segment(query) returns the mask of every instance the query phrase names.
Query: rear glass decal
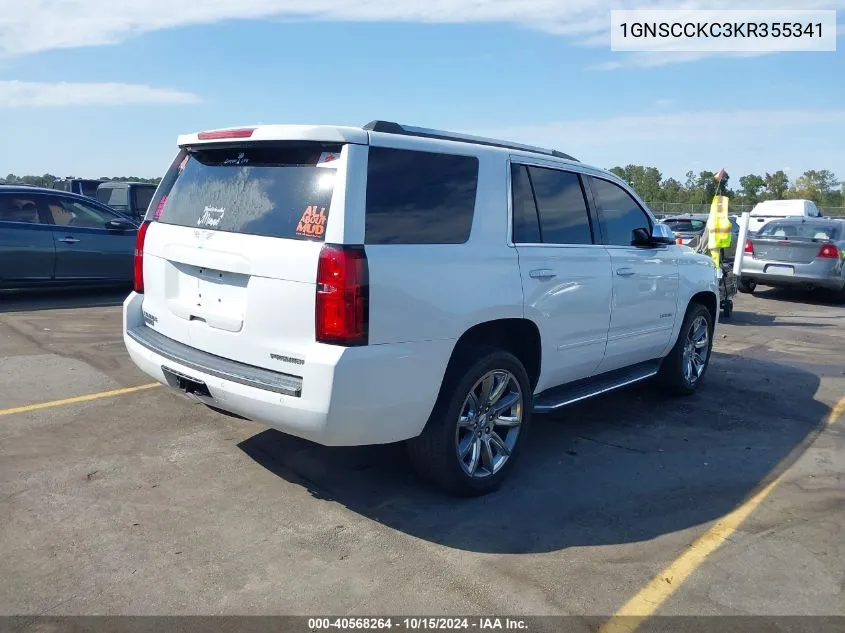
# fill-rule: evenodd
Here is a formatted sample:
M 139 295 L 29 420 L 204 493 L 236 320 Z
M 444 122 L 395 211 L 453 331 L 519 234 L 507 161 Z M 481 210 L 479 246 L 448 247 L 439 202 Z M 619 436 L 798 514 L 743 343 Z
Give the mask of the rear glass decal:
M 307 207 L 298 224 L 296 230 L 297 235 L 308 237 L 320 237 L 324 235 L 326 222 L 325 207 L 318 208 L 317 206 L 312 205 Z
M 339 153 L 329 152 L 323 152 L 320 156 L 317 162 L 316 166 L 320 167 L 327 166 L 332 167 L 336 167 L 333 163 L 339 159 L 340 157 Z
M 243 165 L 248 163 L 249 159 L 245 157 L 245 152 L 240 152 L 236 158 L 232 158 L 224 160 L 222 164 L 225 165 Z
M 197 226 L 217 227 L 224 216 L 225 210 L 224 208 L 218 208 L 210 206 L 205 206 L 203 213 L 197 221 Z

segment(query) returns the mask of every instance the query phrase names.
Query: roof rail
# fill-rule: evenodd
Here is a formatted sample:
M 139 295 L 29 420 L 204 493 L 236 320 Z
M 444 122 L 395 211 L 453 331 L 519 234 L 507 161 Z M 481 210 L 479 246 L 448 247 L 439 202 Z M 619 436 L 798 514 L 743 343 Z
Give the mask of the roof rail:
M 478 137 L 432 129 L 403 125 L 395 122 L 375 120 L 364 125 L 363 129 L 369 131 L 446 140 L 458 141 L 476 144 L 522 151 L 547 155 L 572 161 L 579 162 L 576 158 L 559 151 L 483 137 Z

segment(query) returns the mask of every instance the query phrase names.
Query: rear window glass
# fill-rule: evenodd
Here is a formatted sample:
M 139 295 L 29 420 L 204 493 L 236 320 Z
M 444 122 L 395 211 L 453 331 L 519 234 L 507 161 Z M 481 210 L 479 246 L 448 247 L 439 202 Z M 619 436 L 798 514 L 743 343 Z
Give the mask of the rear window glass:
M 470 234 L 476 197 L 479 164 L 477 157 L 376 147 L 370 147 L 369 152 L 366 200 L 366 217 L 365 240 L 366 244 L 456 244 L 466 242 Z
M 150 211 L 155 219 L 163 223 L 222 231 L 292 239 L 323 240 L 336 176 L 335 160 L 339 158 L 342 146 L 310 142 L 218 147 L 194 147 L 173 166 L 165 179 L 165 194 Z
M 80 185 L 82 194 L 89 197 L 95 197 L 100 181 L 81 181 Z
M 706 225 L 705 221 L 693 219 L 666 219 L 663 223 L 669 226 L 673 231 L 688 231 L 690 232 L 703 231 Z
M 141 214 L 145 213 L 155 192 L 155 187 L 134 187 L 134 206 Z
M 104 188 L 98 189 L 97 194 L 97 199 L 102 202 L 110 206 L 120 208 L 128 206 L 128 200 L 127 189 L 124 187 L 108 187 Z
M 821 240 L 825 241 L 839 238 L 840 225 L 832 223 L 807 223 L 785 222 L 770 222 L 763 226 L 758 233 L 758 237 L 765 238 L 767 237 L 774 238 L 804 240 Z

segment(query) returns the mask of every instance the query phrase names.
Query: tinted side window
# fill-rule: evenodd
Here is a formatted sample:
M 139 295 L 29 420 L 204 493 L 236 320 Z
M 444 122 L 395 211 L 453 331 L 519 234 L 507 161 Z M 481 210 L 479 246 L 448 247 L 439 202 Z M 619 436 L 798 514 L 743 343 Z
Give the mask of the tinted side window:
M 123 187 L 114 187 L 105 190 L 107 194 L 104 199 L 100 198 L 98 191 L 98 198 L 99 199 L 106 204 L 112 207 L 120 209 L 124 209 L 128 207 L 128 195 L 127 188 Z
M 365 243 L 370 244 L 456 244 L 466 242 L 469 237 L 475 204 L 478 176 L 478 161 L 475 157 L 375 147 L 370 147 L 369 152 L 366 200 L 366 224 Z
M 18 194 L 5 194 L 0 196 L 0 221 L 32 224 L 45 223 L 50 222 L 43 222 L 39 212 L 38 197 Z
M 513 227 L 513 242 L 527 244 L 542 243 L 538 215 L 527 167 L 513 163 L 511 167 L 512 187 Z
M 647 216 L 634 199 L 623 189 L 617 185 L 608 181 L 593 177 L 592 181 L 597 200 L 604 237 L 605 244 L 609 245 L 630 246 L 632 242 L 632 233 L 634 229 L 642 228 L 650 231 L 650 222 Z
M 100 183 L 99 181 L 82 181 L 80 184 L 81 193 L 86 196 L 94 198 L 96 195 L 97 189 Z
M 151 187 L 133 187 L 134 207 L 141 216 L 145 214 L 155 192 L 155 188 Z
M 551 244 L 593 244 L 587 205 L 578 174 L 549 168 L 529 167 L 529 173 L 533 188 L 539 214 L 543 242 Z
M 54 225 L 72 228 L 91 228 L 104 229 L 107 222 L 116 217 L 98 208 L 73 200 L 61 198 L 51 198 L 48 202 L 48 208 L 51 212 Z

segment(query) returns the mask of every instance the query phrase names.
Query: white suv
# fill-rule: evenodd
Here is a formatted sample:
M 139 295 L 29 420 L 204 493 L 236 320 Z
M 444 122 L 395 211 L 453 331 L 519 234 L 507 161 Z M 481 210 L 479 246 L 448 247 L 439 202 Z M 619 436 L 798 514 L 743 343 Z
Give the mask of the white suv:
M 652 377 L 672 392 L 690 394 L 701 384 L 709 362 L 719 299 L 713 260 L 676 244 L 671 229 L 657 222 L 632 189 L 608 172 L 585 165 L 560 152 L 376 121 L 363 127 L 269 125 L 180 136 L 178 154 L 154 196 L 139 234 L 135 258 L 135 290 L 124 303 L 124 341 L 133 361 L 150 376 L 215 408 L 327 446 L 407 442 L 412 462 L 424 476 L 453 494 L 475 495 L 494 490 L 510 470 L 536 412 L 544 412 Z

